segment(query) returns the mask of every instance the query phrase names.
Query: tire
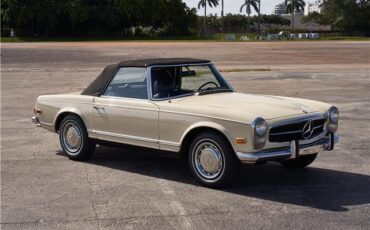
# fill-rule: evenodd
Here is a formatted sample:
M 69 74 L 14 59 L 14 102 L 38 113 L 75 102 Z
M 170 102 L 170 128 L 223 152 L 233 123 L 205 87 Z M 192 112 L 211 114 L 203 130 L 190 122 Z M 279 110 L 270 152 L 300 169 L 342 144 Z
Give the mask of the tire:
M 280 163 L 286 168 L 291 169 L 299 169 L 304 168 L 313 163 L 316 158 L 318 154 L 317 153 L 315 154 L 301 156 L 295 159 L 287 160 Z
M 230 184 L 234 178 L 235 173 L 237 172 L 240 164 L 234 153 L 233 149 L 228 141 L 222 136 L 216 133 L 210 132 L 205 132 L 196 136 L 193 140 L 190 146 L 188 155 L 189 165 L 191 171 L 193 175 L 199 183 L 207 187 L 219 188 L 224 187 Z
M 94 153 L 96 144 L 88 136 L 86 128 L 81 118 L 76 115 L 68 115 L 62 120 L 59 131 L 59 138 L 61 146 L 65 154 L 72 160 L 81 161 L 86 160 Z

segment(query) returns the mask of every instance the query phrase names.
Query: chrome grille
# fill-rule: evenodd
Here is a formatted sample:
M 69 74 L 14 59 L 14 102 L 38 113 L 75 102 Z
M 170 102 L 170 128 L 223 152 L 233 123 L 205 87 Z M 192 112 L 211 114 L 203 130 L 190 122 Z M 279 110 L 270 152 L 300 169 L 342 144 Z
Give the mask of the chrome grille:
M 270 129 L 269 140 L 271 142 L 289 142 L 295 140 L 305 140 L 303 133 L 304 133 L 304 129 L 308 122 L 312 122 L 311 125 L 312 133 L 308 139 L 309 139 L 313 138 L 319 135 L 324 131 L 326 121 L 325 117 L 320 119 L 310 120 L 301 121 L 284 125 L 280 125 L 273 127 Z

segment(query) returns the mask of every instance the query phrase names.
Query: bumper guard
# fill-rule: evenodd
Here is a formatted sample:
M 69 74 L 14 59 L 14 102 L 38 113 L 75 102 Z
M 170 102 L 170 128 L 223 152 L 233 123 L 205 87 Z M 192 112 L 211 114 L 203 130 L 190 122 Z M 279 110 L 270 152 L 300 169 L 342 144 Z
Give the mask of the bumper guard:
M 313 154 L 317 153 L 321 151 L 330 151 L 334 149 L 334 144 L 339 142 L 339 136 L 332 134 L 324 138 L 309 144 L 301 145 L 297 146 L 298 142 L 294 141 L 291 142 L 289 147 L 284 149 L 274 149 L 262 151 L 254 153 L 249 153 L 237 152 L 237 156 L 243 164 L 244 163 L 251 164 L 260 162 L 293 159 L 297 158 L 298 156 L 305 155 Z
M 36 127 L 40 127 L 41 125 L 39 120 L 37 116 L 33 116 L 32 118 L 32 122 L 38 126 Z

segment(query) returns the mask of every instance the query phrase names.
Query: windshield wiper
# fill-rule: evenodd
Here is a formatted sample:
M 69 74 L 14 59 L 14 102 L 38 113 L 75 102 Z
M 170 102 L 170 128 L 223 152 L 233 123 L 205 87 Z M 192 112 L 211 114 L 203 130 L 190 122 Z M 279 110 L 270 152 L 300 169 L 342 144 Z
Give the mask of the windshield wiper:
M 197 92 L 198 95 L 203 95 L 216 93 L 229 92 L 233 92 L 233 90 L 232 89 L 224 88 L 212 88 L 214 89 L 209 89 L 198 91 Z

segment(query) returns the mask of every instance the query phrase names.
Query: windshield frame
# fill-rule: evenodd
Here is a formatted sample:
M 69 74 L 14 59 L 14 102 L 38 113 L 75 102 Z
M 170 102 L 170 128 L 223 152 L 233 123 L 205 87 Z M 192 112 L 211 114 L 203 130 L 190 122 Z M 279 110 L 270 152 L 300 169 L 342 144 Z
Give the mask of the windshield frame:
M 152 68 L 165 67 L 175 67 L 196 66 L 207 66 L 209 67 L 211 71 L 218 80 L 223 80 L 226 85 L 230 91 L 231 92 L 235 92 L 233 88 L 229 83 L 220 73 L 212 63 L 202 63 L 198 64 L 186 64 L 166 65 L 156 65 L 148 66 L 148 77 L 147 81 L 148 83 L 149 100 L 154 101 L 168 101 L 168 100 L 180 98 L 192 96 L 198 96 L 200 92 L 194 92 L 171 97 L 161 98 L 153 98 L 152 79 L 151 72 L 152 74 Z

